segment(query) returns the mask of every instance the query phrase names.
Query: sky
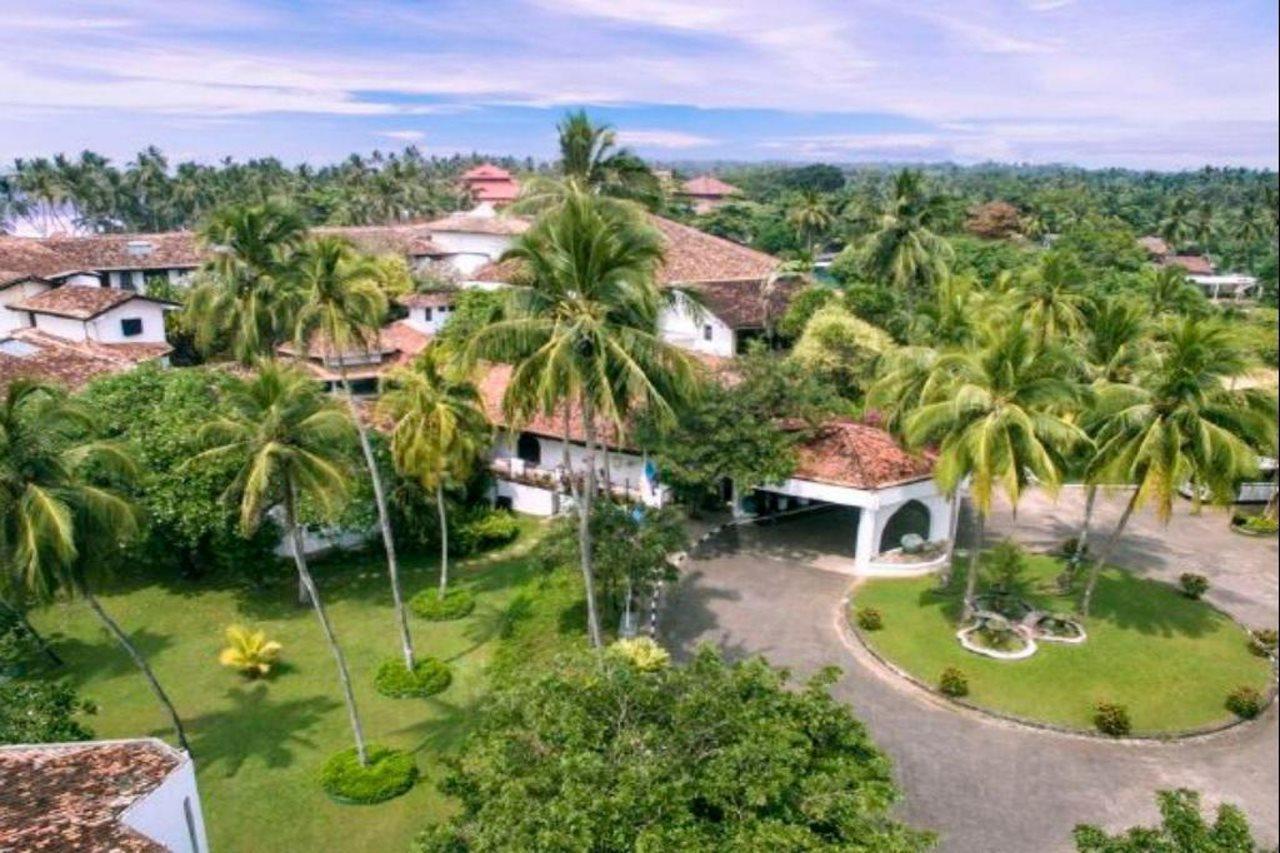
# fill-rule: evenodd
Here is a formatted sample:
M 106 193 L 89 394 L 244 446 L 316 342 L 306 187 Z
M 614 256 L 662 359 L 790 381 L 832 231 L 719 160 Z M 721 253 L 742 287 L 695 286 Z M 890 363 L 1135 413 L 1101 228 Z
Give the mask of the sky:
M 641 155 L 658 160 L 1054 162 L 1167 170 L 1230 165 L 1276 168 L 1278 156 L 1277 11 L 1275 0 L 972 0 L 465 0 L 302 2 L 227 0 L 0 0 L 0 161 L 91 148 L 121 163 L 151 143 L 176 160 L 275 155 L 288 162 L 326 163 L 356 152 L 416 145 L 426 154 L 469 152 L 553 158 L 556 120 L 569 108 L 585 107 Z

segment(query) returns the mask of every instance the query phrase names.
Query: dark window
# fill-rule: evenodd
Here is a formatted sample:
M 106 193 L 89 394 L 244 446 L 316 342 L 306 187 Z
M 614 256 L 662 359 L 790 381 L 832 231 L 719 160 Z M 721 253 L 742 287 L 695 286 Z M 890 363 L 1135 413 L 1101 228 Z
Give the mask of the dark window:
M 136 291 L 137 287 L 136 285 L 133 271 L 123 271 L 119 273 L 120 279 L 120 288 L 131 291 Z
M 537 437 L 528 433 L 521 433 L 517 441 L 517 457 L 529 464 L 536 466 L 540 465 L 541 461 L 541 448 L 540 443 Z
M 423 309 L 424 313 L 424 320 L 427 322 L 431 322 L 433 319 L 433 309 L 430 307 L 426 307 Z
M 143 330 L 143 320 L 140 318 L 127 318 L 121 320 L 121 329 L 123 337 L 133 337 L 142 334 Z
M 704 340 L 709 341 L 713 340 L 713 328 L 711 324 L 706 324 L 703 328 L 703 336 Z
M 891 516 L 884 529 L 880 544 L 880 551 L 884 552 L 899 547 L 904 536 L 910 534 L 915 534 L 926 540 L 930 538 L 931 516 L 927 507 L 919 501 L 910 500 L 904 504 Z

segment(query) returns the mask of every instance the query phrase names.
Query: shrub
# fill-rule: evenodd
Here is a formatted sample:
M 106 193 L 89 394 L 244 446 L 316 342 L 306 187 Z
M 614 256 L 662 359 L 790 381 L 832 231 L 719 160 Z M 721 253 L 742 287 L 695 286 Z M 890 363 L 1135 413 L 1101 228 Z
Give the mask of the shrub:
M 1262 710 L 1264 706 L 1264 700 L 1262 695 L 1255 687 L 1243 686 L 1238 688 L 1228 695 L 1225 705 L 1231 712 L 1244 719 L 1251 719 L 1257 716 Z
M 474 593 L 464 588 L 449 588 L 442 599 L 436 587 L 418 592 L 410 601 L 410 607 L 415 614 L 430 621 L 448 621 L 462 618 L 473 612 L 475 605 Z
M 938 684 L 940 692 L 949 697 L 962 697 L 969 694 L 969 685 L 967 677 L 961 670 L 955 667 L 947 667 L 941 673 Z
M 380 694 L 393 698 L 424 698 L 441 692 L 449 686 L 452 678 L 451 671 L 447 664 L 435 658 L 427 657 L 415 661 L 412 673 L 407 669 L 403 660 L 399 659 L 387 660 L 381 664 L 375 674 L 374 683 L 375 687 Z
M 1277 648 L 1278 637 L 1276 629 L 1261 628 L 1250 631 L 1250 650 L 1257 655 L 1263 657 L 1273 654 Z
M 478 510 L 469 510 L 459 521 L 455 530 L 451 531 L 450 552 L 459 555 L 471 554 L 502 546 L 512 541 L 518 536 L 519 526 L 515 516 L 506 511 L 483 508 Z
M 410 754 L 376 745 L 368 745 L 367 750 L 368 764 L 363 766 L 358 761 L 355 748 L 346 749 L 330 757 L 321 768 L 319 779 L 322 788 L 333 798 L 346 803 L 371 804 L 386 801 L 407 792 L 414 784 L 418 776 L 418 770 Z
M 1095 705 L 1094 723 L 1097 729 L 1102 733 L 1116 737 L 1126 736 L 1131 732 L 1132 726 L 1129 714 L 1126 706 L 1109 702 L 1100 702 Z
M 266 640 L 265 631 L 251 631 L 243 626 L 233 625 L 226 629 L 225 635 L 229 644 L 219 655 L 219 661 L 221 665 L 234 668 L 247 678 L 256 678 L 266 676 L 279 656 L 282 649 L 281 643 Z
M 1251 516 L 1236 516 L 1233 520 L 1233 525 L 1238 528 L 1250 533 L 1261 534 L 1276 534 L 1280 528 L 1280 522 L 1264 515 L 1253 515 Z
M 1209 581 L 1205 576 L 1194 573 L 1184 573 L 1180 576 L 1179 581 L 1183 594 L 1187 597 L 1194 600 L 1199 599 L 1209 590 Z
M 859 627 L 867 631 L 876 631 L 882 629 L 883 625 L 883 617 L 881 612 L 877 608 L 863 607 L 856 610 L 856 621 Z
M 609 647 L 610 655 L 628 662 L 637 669 L 644 672 L 650 672 L 665 668 L 670 662 L 670 656 L 668 652 L 652 639 L 645 637 L 638 637 L 633 639 L 625 639 L 617 641 Z

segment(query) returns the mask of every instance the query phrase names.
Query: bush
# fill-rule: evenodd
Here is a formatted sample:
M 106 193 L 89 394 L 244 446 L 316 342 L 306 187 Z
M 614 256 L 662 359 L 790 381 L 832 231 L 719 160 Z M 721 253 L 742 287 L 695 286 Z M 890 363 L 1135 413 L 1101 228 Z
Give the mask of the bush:
M 953 698 L 966 696 L 969 692 L 969 685 L 967 677 L 961 670 L 955 667 L 947 667 L 941 673 L 938 684 L 939 691 L 945 695 Z
M 375 745 L 368 745 L 367 750 L 368 764 L 362 767 L 358 761 L 355 748 L 346 749 L 330 757 L 321 768 L 319 779 L 322 788 L 333 798 L 345 803 L 368 804 L 379 803 L 401 795 L 412 788 L 418 776 L 418 771 L 411 754 Z
M 1280 528 L 1280 522 L 1264 515 L 1254 515 L 1250 516 L 1234 516 L 1233 521 L 1233 526 L 1246 532 L 1257 534 L 1276 534 Z
M 474 510 L 468 510 L 459 521 L 455 529 L 451 531 L 450 552 L 460 556 L 472 554 L 502 546 L 514 540 L 519 535 L 519 526 L 516 518 L 510 512 L 485 508 Z
M 1109 702 L 1100 702 L 1095 705 L 1094 723 L 1097 729 L 1102 733 L 1116 737 L 1126 736 L 1131 732 L 1132 726 L 1129 714 L 1126 706 Z
M 1228 695 L 1225 705 L 1231 712 L 1244 719 L 1251 719 L 1257 716 L 1262 710 L 1264 706 L 1264 700 L 1262 694 L 1253 687 L 1243 686 L 1238 688 Z
M 247 678 L 256 678 L 266 676 L 278 658 L 282 647 L 280 643 L 266 640 L 265 631 L 253 631 L 238 625 L 232 625 L 226 629 L 225 634 L 229 645 L 220 652 L 219 661 L 221 665 L 234 668 Z
M 410 607 L 415 614 L 430 621 L 448 621 L 462 618 L 468 615 L 475 609 L 475 595 L 466 588 L 452 588 L 447 590 L 442 599 L 436 587 L 419 592 L 409 601 Z
M 653 672 L 664 668 L 670 664 L 670 654 L 652 639 L 645 637 L 618 640 L 609 647 L 610 656 L 626 661 L 642 672 Z
M 1205 576 L 1194 573 L 1184 573 L 1180 576 L 1179 581 L 1183 594 L 1190 599 L 1197 600 L 1201 598 L 1208 590 L 1210 585 L 1208 580 Z
M 1261 657 L 1265 657 L 1274 653 L 1277 648 L 1278 637 L 1276 629 L 1263 628 L 1251 630 L 1250 635 L 1250 648 L 1253 653 Z
M 882 629 L 883 625 L 883 619 L 882 614 L 878 609 L 866 607 L 856 610 L 856 621 L 859 627 L 867 631 L 876 631 Z
M 451 671 L 447 664 L 435 658 L 427 657 L 416 661 L 412 673 L 407 669 L 403 660 L 395 659 L 383 662 L 375 673 L 374 686 L 380 694 L 393 698 L 424 698 L 442 692 L 450 685 L 452 678 Z

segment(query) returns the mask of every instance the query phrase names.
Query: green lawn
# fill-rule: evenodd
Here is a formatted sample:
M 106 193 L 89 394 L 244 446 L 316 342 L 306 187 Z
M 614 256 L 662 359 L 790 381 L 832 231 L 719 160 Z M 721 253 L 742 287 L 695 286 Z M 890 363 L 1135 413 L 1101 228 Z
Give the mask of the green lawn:
M 978 705 L 1065 726 L 1092 729 L 1092 708 L 1098 700 L 1127 704 L 1136 734 L 1183 730 L 1230 719 L 1223 703 L 1231 690 L 1246 684 L 1265 691 L 1270 675 L 1269 664 L 1248 652 L 1246 634 L 1226 616 L 1203 603 L 1187 599 L 1172 587 L 1112 568 L 1099 579 L 1087 642 L 1080 646 L 1040 643 L 1037 654 L 1023 661 L 1001 662 L 964 651 L 955 638 L 960 578 L 945 592 L 934 591 L 934 578 L 874 580 L 857 590 L 854 605 L 882 610 L 884 629 L 863 634 L 879 653 L 932 686 L 945 666 L 956 666 L 968 675 L 971 692 L 968 699 Z M 1072 601 L 1053 593 L 1052 579 L 1061 571 L 1061 562 L 1045 556 L 1029 556 L 1027 576 L 1030 597 L 1041 609 L 1070 612 Z
M 439 756 L 456 747 L 486 690 L 486 667 L 496 650 L 529 635 L 526 625 L 553 625 L 554 640 L 542 639 L 530 655 L 538 657 L 549 643 L 563 645 L 580 636 L 574 606 L 577 593 L 560 574 L 544 579 L 522 555 L 536 536 L 536 524 L 526 520 L 521 538 L 505 552 L 457 564 L 452 577 L 477 591 L 477 610 L 459 622 L 431 623 L 410 616 L 418 653 L 439 656 L 453 665 L 454 681 L 445 692 L 426 700 L 392 700 L 377 695 L 370 684 L 375 666 L 399 650 L 381 553 L 318 564 L 314 572 L 349 660 L 368 739 L 415 752 L 424 778 L 408 795 L 377 806 L 343 806 L 329 801 L 313 780 L 325 757 L 351 744 L 332 659 L 322 642 L 313 612 L 295 604 L 296 586 L 284 577 L 264 593 L 217 585 L 149 585 L 102 596 L 103 604 L 130 633 L 150 660 L 188 725 L 212 848 L 221 851 L 278 850 L 406 850 L 411 837 L 427 823 L 448 813 L 449 803 L 435 788 Z M 143 681 L 83 604 L 70 602 L 32 615 L 38 629 L 55 636 L 72 680 L 101 710 L 87 722 L 103 738 L 159 734 L 171 740 L 164 718 Z M 216 663 L 224 628 L 233 622 L 261 628 L 284 645 L 282 671 L 269 681 L 249 682 Z M 407 559 L 404 587 L 411 594 L 435 581 L 435 561 Z M 514 660 L 525 656 L 519 648 L 501 652 Z

